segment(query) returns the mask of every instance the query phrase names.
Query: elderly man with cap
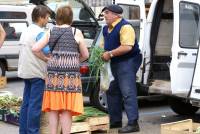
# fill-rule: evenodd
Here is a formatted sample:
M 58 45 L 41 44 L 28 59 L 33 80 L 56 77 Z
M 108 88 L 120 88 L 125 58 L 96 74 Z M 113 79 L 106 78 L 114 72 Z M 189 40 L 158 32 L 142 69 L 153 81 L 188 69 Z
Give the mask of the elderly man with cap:
M 141 64 L 142 58 L 139 47 L 135 38 L 135 33 L 133 27 L 126 20 L 121 17 L 123 12 L 123 10 L 120 6 L 116 5 L 109 5 L 102 10 L 107 25 L 103 29 L 103 35 L 104 39 L 103 44 L 105 51 L 101 57 L 106 61 L 111 61 L 111 67 L 112 75 L 114 76 L 114 80 L 110 84 L 109 90 L 106 92 L 108 104 L 108 109 L 110 120 L 110 128 L 121 128 L 117 131 L 120 133 L 126 133 L 137 132 L 139 131 L 138 118 L 138 106 L 137 102 L 136 75 L 137 71 Z M 124 104 L 125 111 L 127 115 L 128 121 L 127 125 L 122 128 L 122 113 L 122 104 Z

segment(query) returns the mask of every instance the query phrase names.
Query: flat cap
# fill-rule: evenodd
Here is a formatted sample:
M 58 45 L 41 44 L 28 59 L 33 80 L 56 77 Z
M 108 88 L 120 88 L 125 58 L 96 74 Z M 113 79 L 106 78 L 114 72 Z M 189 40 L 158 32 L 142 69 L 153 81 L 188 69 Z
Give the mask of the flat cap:
M 123 9 L 118 5 L 117 5 L 111 4 L 113 5 L 109 5 L 103 8 L 102 11 L 102 12 L 106 10 L 108 10 L 115 13 L 120 14 L 124 13 L 123 12 Z

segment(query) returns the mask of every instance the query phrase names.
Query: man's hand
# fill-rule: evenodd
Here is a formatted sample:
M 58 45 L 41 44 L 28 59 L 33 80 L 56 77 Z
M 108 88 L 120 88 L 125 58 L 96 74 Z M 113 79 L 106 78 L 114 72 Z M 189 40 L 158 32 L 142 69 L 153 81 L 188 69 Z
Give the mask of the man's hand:
M 108 51 L 107 51 L 103 53 L 102 58 L 104 61 L 109 61 L 111 59 L 110 55 Z

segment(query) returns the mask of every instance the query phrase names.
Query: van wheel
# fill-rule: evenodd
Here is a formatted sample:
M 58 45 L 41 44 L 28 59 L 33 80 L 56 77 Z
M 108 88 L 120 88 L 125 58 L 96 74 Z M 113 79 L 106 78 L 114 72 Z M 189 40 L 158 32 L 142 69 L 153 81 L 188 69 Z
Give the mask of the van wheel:
M 182 99 L 178 98 L 170 98 L 169 100 L 169 104 L 172 110 L 176 113 L 180 115 L 191 115 L 195 114 L 198 110 L 200 108 L 193 106 L 192 105 L 192 104 L 186 102 Z
M 93 105 L 97 108 L 105 112 L 107 112 L 107 100 L 105 91 L 100 90 L 100 88 L 99 84 L 96 85 L 98 85 L 95 89 L 90 96 L 90 101 L 92 105 Z
M 0 76 L 5 76 L 6 72 L 6 70 L 5 66 L 1 61 L 0 64 Z

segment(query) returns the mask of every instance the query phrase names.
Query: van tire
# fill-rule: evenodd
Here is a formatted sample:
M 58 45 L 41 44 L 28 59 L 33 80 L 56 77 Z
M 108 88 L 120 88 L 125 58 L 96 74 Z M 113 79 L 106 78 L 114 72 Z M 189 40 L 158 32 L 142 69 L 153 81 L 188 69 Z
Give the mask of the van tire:
M 0 76 L 5 76 L 6 72 L 6 68 L 4 63 L 0 61 Z
M 168 101 L 171 108 L 174 112 L 180 115 L 191 115 L 195 114 L 198 110 L 200 108 L 193 106 L 192 105 L 192 104 L 186 102 L 182 99 L 178 98 L 170 98 L 169 101 Z
M 106 93 L 105 92 L 100 90 L 100 87 L 98 83 L 96 88 L 93 89 L 95 90 L 91 93 L 90 98 L 90 103 L 97 108 L 105 112 L 107 112 L 107 104 Z

